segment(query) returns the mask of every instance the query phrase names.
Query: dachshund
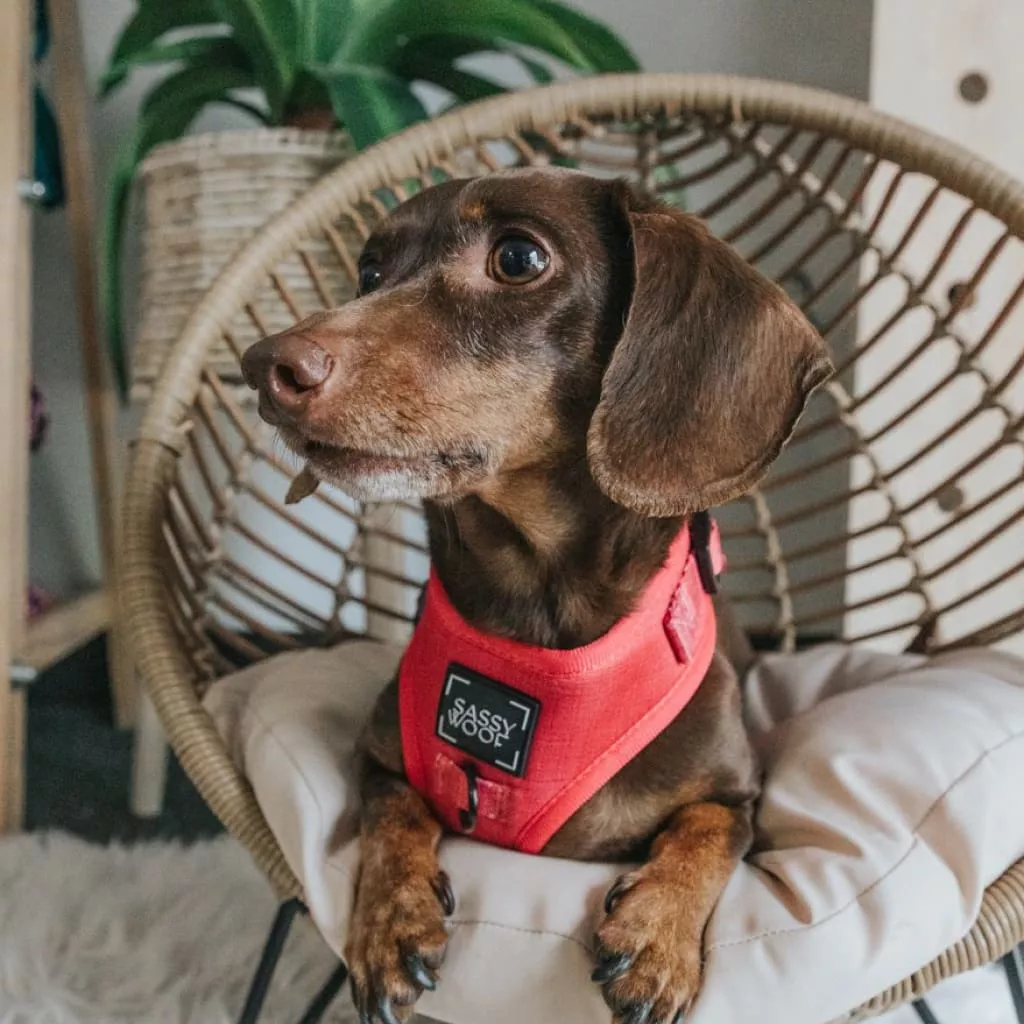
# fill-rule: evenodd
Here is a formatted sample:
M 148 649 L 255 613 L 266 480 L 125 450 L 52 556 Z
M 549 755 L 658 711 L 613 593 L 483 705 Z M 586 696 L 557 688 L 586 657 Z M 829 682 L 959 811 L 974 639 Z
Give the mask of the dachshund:
M 792 432 L 810 394 L 832 372 L 825 344 L 794 303 L 695 217 L 642 194 L 627 183 L 556 168 L 513 169 L 438 185 L 407 199 L 378 224 L 359 258 L 358 297 L 252 346 L 242 360 L 245 381 L 259 392 L 260 414 L 307 463 L 306 472 L 366 501 L 422 500 L 427 521 L 432 571 L 455 612 L 478 634 L 566 653 L 598 642 L 635 610 L 687 524 L 748 490 L 763 476 Z M 745 732 L 736 661 L 745 657 L 736 625 L 722 620 L 699 685 L 683 708 L 558 827 L 539 852 L 555 857 L 639 864 L 615 882 L 596 930 L 594 978 L 618 1022 L 653 1024 L 681 1019 L 700 989 L 703 933 L 723 888 L 750 845 L 761 776 Z M 397 681 L 384 690 L 362 741 L 361 868 L 345 955 L 360 1018 L 393 1024 L 410 1016 L 419 994 L 436 986 L 447 938 L 444 920 L 454 907 L 451 882 L 439 868 L 438 846 L 447 827 L 407 777 Z M 614 718 L 624 703 L 609 698 L 604 715 Z

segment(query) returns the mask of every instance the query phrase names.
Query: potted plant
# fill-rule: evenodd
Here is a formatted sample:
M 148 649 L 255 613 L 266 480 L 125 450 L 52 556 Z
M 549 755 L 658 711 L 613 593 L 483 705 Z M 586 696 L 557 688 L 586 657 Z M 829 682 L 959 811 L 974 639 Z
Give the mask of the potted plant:
M 500 93 L 508 86 L 466 66 L 466 59 L 489 53 L 514 61 L 532 83 L 548 83 L 561 68 L 587 73 L 636 70 L 637 62 L 627 47 L 605 26 L 556 0 L 136 0 L 137 8 L 118 39 L 100 88 L 107 96 L 137 68 L 159 66 L 169 71 L 144 97 L 136 126 L 120 153 L 111 182 L 106 227 L 106 303 L 112 359 L 122 394 L 129 386 L 122 332 L 120 285 L 121 248 L 131 184 L 140 168 L 144 194 L 142 316 L 135 377 L 152 379 L 188 313 L 229 256 L 261 224 L 347 155 L 427 117 L 422 85 L 432 86 L 446 107 Z M 262 130 L 181 138 L 199 114 L 213 104 L 229 104 L 252 117 Z

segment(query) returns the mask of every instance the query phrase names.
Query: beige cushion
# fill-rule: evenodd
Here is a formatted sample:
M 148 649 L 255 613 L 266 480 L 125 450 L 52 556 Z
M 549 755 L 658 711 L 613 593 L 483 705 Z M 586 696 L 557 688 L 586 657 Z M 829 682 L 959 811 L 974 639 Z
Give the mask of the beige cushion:
M 747 683 L 751 725 L 768 773 L 758 820 L 769 846 L 741 866 L 727 887 L 708 933 L 705 988 L 687 1024 L 725 1024 L 756 1019 L 763 1024 L 820 1024 L 833 1019 L 922 966 L 969 930 L 986 886 L 1024 852 L 1024 663 L 989 651 L 964 651 L 932 659 L 880 655 L 835 645 L 798 655 L 765 657 Z M 361 641 L 332 650 L 285 655 L 224 679 L 205 700 L 307 893 L 311 913 L 330 946 L 341 952 L 349 914 L 357 856 L 357 805 L 352 760 L 355 738 L 381 686 L 396 667 L 396 650 Z M 451 1024 L 591 1024 L 611 1018 L 589 976 L 588 943 L 604 892 L 621 868 L 532 857 L 453 838 L 443 843 L 442 860 L 454 883 L 458 902 L 441 986 L 421 1000 L 424 1013 Z

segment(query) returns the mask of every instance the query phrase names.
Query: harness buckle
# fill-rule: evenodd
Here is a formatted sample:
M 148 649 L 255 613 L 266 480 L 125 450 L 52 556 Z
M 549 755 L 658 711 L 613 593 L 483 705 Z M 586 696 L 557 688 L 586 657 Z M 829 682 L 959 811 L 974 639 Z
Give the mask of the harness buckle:
M 472 763 L 466 762 L 458 766 L 466 776 L 467 786 L 467 807 L 459 810 L 459 819 L 460 825 L 466 834 L 471 834 L 475 829 L 478 816 L 479 797 L 477 784 L 478 774 L 476 767 Z

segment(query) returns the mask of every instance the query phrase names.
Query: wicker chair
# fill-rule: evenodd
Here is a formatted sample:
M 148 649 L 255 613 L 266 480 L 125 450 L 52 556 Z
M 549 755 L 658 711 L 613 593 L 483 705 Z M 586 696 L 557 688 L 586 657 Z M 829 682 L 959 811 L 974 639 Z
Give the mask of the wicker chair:
M 283 497 L 295 468 L 259 419 L 224 346 L 238 356 L 253 339 L 352 297 L 356 254 L 372 225 L 407 194 L 439 180 L 506 166 L 555 161 L 605 175 L 623 175 L 706 218 L 716 231 L 794 294 L 831 344 L 840 373 L 816 398 L 789 449 L 763 487 L 719 513 L 731 562 L 728 583 L 747 628 L 785 649 L 820 634 L 902 650 L 980 643 L 1020 647 L 1024 628 L 1024 434 L 1024 326 L 1015 307 L 1023 291 L 1024 187 L 963 149 L 844 98 L 788 85 L 723 77 L 646 75 L 597 78 L 486 101 L 405 132 L 328 175 L 242 248 L 191 316 L 155 388 L 139 432 L 127 493 L 122 605 L 142 673 L 174 748 L 202 795 L 286 899 L 302 895 L 245 781 L 232 765 L 198 697 L 222 673 L 275 651 L 336 641 L 353 632 L 393 638 L 407 631 L 427 562 L 417 509 L 366 507 L 323 489 L 300 506 L 284 507 Z M 918 997 L 942 979 L 1003 957 L 1024 939 L 1024 861 L 990 887 L 974 929 L 940 957 L 856 1012 L 868 1016 Z

